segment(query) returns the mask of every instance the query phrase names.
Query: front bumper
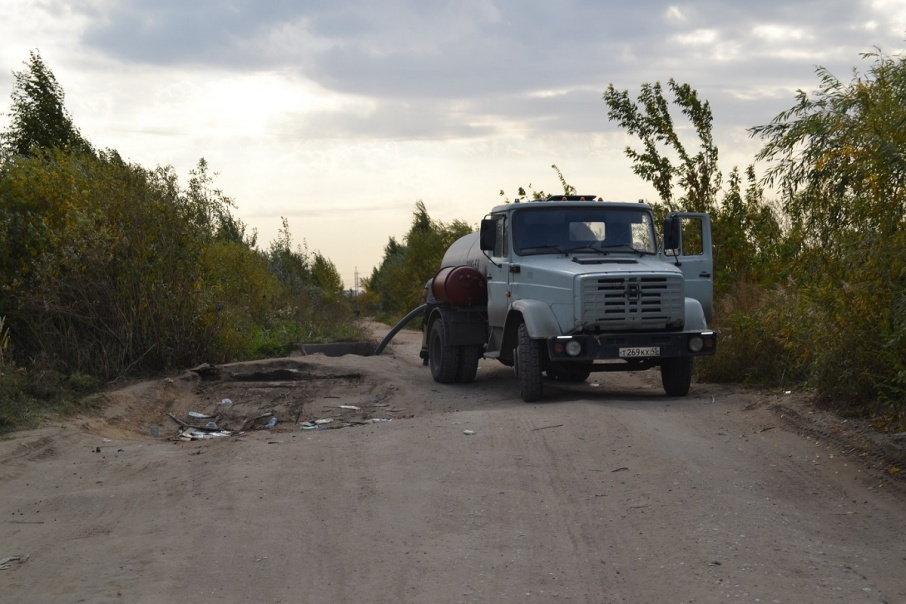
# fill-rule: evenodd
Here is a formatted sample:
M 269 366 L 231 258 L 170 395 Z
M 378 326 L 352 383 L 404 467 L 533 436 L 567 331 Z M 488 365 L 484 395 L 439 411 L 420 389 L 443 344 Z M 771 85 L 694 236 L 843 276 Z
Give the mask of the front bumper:
M 560 362 L 606 360 L 619 359 L 628 360 L 668 358 L 712 355 L 716 352 L 717 332 L 712 330 L 662 333 L 626 333 L 599 335 L 590 335 L 582 334 L 551 337 L 546 340 L 548 354 L 551 361 Z

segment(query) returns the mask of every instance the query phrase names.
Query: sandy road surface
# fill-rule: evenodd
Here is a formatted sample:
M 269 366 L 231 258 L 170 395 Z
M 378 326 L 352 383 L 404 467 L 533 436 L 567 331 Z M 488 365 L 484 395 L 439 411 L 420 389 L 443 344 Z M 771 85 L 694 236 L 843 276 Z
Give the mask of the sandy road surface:
M 255 365 L 255 379 L 201 379 L 195 374 L 136 385 L 110 395 L 103 413 L 16 435 L 0 443 L 0 559 L 28 555 L 0 572 L 0 602 L 785 602 L 906 602 L 906 498 L 892 458 L 836 420 L 813 412 L 793 395 L 750 393 L 698 383 L 684 400 L 663 397 L 657 374 L 594 376 L 584 386 L 549 386 L 543 404 L 522 404 L 510 369 L 483 360 L 476 383 L 464 386 L 437 386 L 417 359 L 417 336 L 404 333 L 382 357 L 310 357 Z M 216 421 L 245 429 L 243 435 L 188 442 L 173 440 L 188 410 L 215 411 L 227 395 L 234 405 Z M 300 430 L 300 423 L 321 418 L 340 429 Z M 281 417 L 274 430 L 259 430 L 264 411 Z M 235 378 L 239 367 L 223 369 Z

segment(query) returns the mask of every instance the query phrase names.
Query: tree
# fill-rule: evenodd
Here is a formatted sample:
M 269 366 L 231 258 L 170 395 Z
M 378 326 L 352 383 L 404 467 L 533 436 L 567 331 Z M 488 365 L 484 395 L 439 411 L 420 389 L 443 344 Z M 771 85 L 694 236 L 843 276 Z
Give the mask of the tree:
M 530 196 L 527 190 L 531 192 L 530 198 L 534 201 L 547 199 L 550 195 L 542 190 L 535 190 L 529 182 L 528 188 L 520 186 L 517 190 L 517 198 L 522 200 Z M 550 166 L 556 173 L 559 181 L 563 189 L 563 195 L 577 195 L 577 188 L 568 183 L 562 172 L 556 164 Z M 505 203 L 511 202 L 506 195 L 505 191 L 501 189 L 498 194 L 505 199 Z
M 863 233 L 879 230 L 889 234 L 903 227 L 906 208 L 906 57 L 895 58 L 879 53 L 863 53 L 863 58 L 875 59 L 865 76 L 854 71 L 853 81 L 846 85 L 822 67 L 815 68 L 821 86 L 811 95 L 799 90 L 793 107 L 779 114 L 769 124 L 750 128 L 750 135 L 760 137 L 766 142 L 756 159 L 771 163 L 765 177 L 767 185 L 779 185 L 786 209 L 794 220 L 801 221 L 807 233 L 819 241 L 836 240 L 854 231 Z
M 721 174 L 718 168 L 718 150 L 712 139 L 712 116 L 709 103 L 700 99 L 697 92 L 688 84 L 678 84 L 671 78 L 667 83 L 674 97 L 673 102 L 690 121 L 698 137 L 701 148 L 698 153 L 691 156 L 680 140 L 675 129 L 668 102 L 665 98 L 660 83 L 642 85 L 637 104 L 630 99 L 627 91 L 617 91 L 611 83 L 602 97 L 609 107 L 608 118 L 615 121 L 630 134 L 638 136 L 643 146 L 642 152 L 627 146 L 624 153 L 633 161 L 633 172 L 653 185 L 665 204 L 670 208 L 674 199 L 674 177 L 683 191 L 677 201 L 682 208 L 691 211 L 708 211 L 713 207 L 721 184 Z
M 749 130 L 766 142 L 756 158 L 769 163 L 764 183 L 778 186 L 794 229 L 801 233 L 795 276 L 798 282 L 800 306 L 797 312 L 809 335 L 800 353 L 821 396 L 838 400 L 863 401 L 878 398 L 889 403 L 903 426 L 906 422 L 906 208 L 906 56 L 892 57 L 876 52 L 861 55 L 874 61 L 865 75 L 853 70 L 853 78 L 847 85 L 822 67 L 815 68 L 820 85 L 811 95 L 798 90 L 795 104 L 767 124 Z
M 284 285 L 295 295 L 300 295 L 306 292 L 311 282 L 311 275 L 309 255 L 307 245 L 294 247 L 287 217 L 282 217 L 282 227 L 278 232 L 278 238 L 271 242 L 269 250 L 267 254 L 271 270 Z
M 90 150 L 91 146 L 78 131 L 64 105 L 64 91 L 37 51 L 31 51 L 25 69 L 13 73 L 15 81 L 11 96 L 10 127 L 0 135 L 0 146 L 7 155 L 31 155 L 40 150 L 54 149 L 69 150 Z
M 243 244 L 255 248 L 258 234 L 253 231 L 251 235 L 246 235 L 246 226 L 243 221 L 233 216 L 230 209 L 235 207 L 235 201 L 230 197 L 225 195 L 222 190 L 214 186 L 214 175 L 209 173 L 207 160 L 200 158 L 195 168 L 191 170 L 188 188 L 185 194 L 185 205 L 188 214 L 187 218 L 204 231 L 213 233 L 217 239 Z
M 311 272 L 313 285 L 321 290 L 323 296 L 329 300 L 337 300 L 342 295 L 343 289 L 343 283 L 339 273 L 334 263 L 319 252 L 315 250 L 311 260 Z

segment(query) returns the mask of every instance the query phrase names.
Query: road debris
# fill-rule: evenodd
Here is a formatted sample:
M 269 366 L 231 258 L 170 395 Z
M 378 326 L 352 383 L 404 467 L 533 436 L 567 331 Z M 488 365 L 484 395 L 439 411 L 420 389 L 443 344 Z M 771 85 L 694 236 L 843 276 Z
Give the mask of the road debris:
M 227 430 L 207 431 L 191 427 L 189 427 L 180 433 L 178 439 L 184 441 L 206 440 L 229 436 L 233 433 Z
M 530 431 L 536 431 L 548 429 L 553 428 L 557 428 L 562 427 L 565 425 L 563 424 L 558 424 L 556 425 L 552 425 L 534 428 Z
M 21 564 L 25 562 L 29 559 L 29 554 L 23 555 L 15 555 L 7 557 L 0 559 L 0 570 L 6 570 L 11 568 L 13 562 L 17 562 Z

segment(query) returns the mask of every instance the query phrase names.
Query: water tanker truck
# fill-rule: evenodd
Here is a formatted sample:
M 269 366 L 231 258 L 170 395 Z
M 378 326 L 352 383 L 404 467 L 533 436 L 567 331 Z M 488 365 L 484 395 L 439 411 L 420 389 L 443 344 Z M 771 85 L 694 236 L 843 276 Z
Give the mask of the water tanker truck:
M 710 219 L 705 213 L 669 213 L 659 240 L 651 207 L 645 203 L 611 202 L 592 196 L 558 196 L 539 201 L 520 201 L 495 207 L 481 222 L 480 231 L 458 239 L 446 252 L 439 271 L 426 285 L 421 355 L 438 383 L 467 383 L 474 380 L 481 357 L 514 367 L 524 402 L 542 399 L 545 379 L 563 382 L 584 382 L 592 372 L 643 370 L 658 367 L 667 396 L 686 396 L 691 384 L 694 357 L 716 353 L 716 333 L 706 326 L 711 317 L 713 291 Z

